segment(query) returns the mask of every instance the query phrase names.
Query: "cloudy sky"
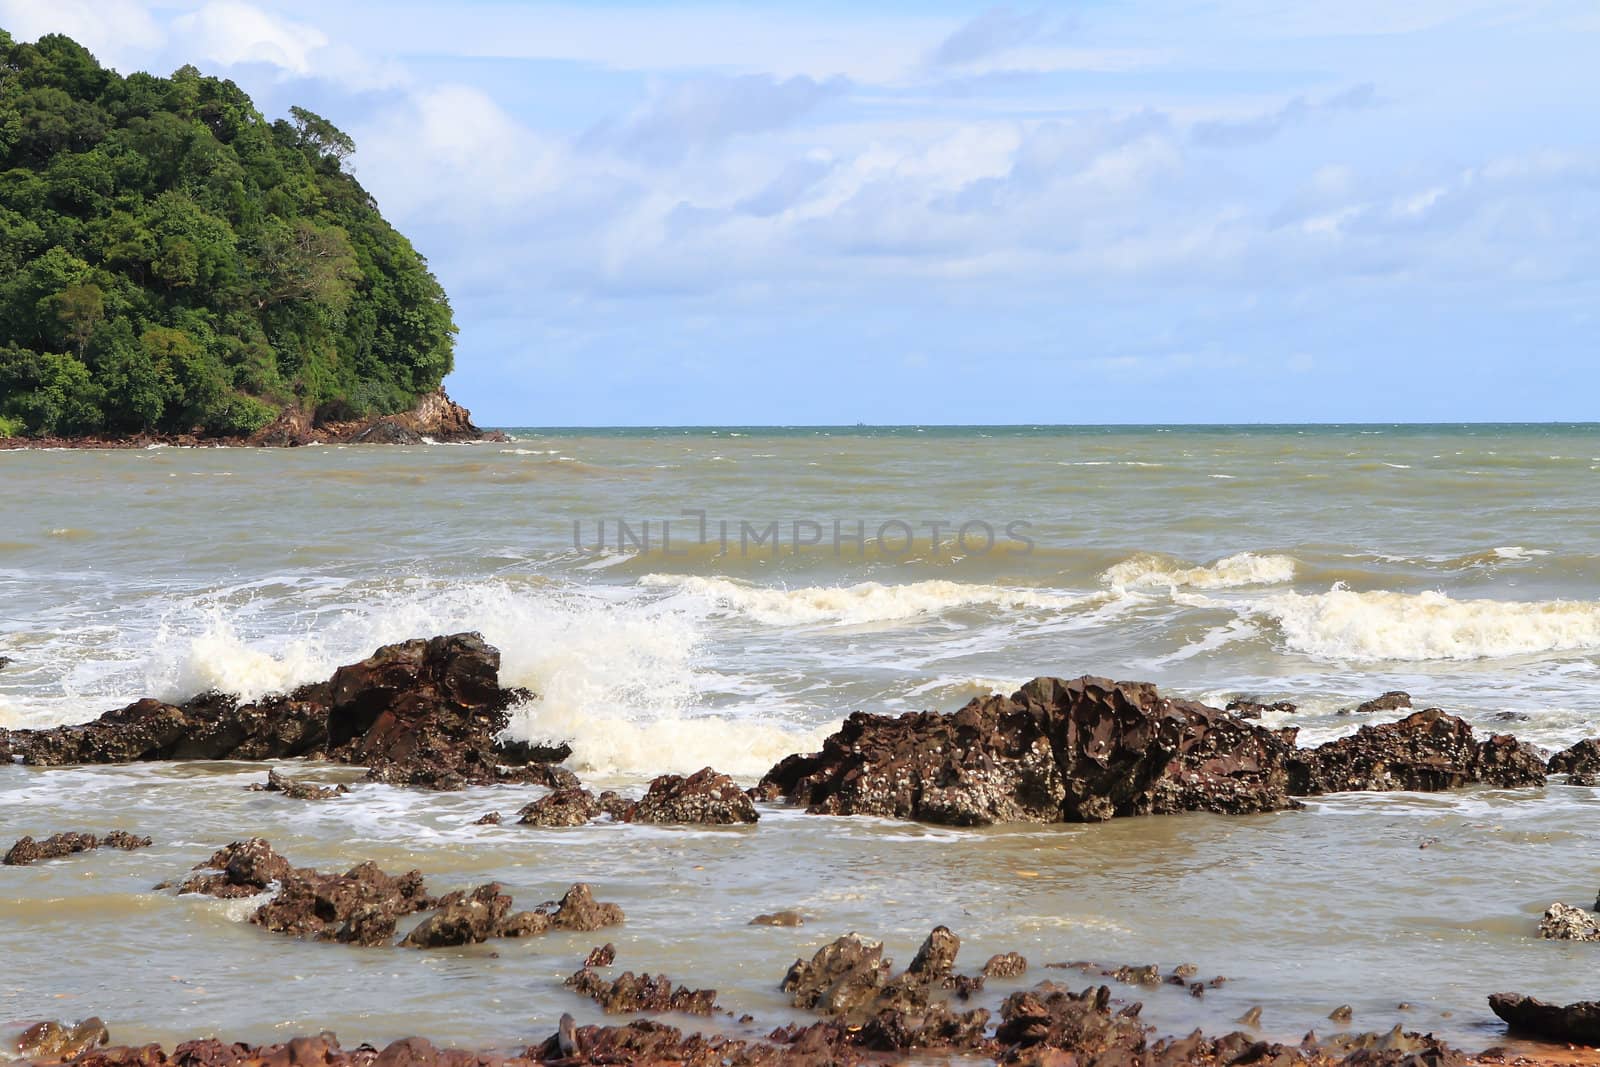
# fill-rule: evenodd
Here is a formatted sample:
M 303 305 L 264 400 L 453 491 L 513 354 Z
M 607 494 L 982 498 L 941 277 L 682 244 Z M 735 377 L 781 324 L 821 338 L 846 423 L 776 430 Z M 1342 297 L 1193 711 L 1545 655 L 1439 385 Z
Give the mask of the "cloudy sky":
M 392 221 L 416 241 L 452 296 L 461 333 L 451 391 L 489 425 L 1536 420 L 1595 418 L 1600 378 L 1600 8 L 1593 0 L 1317 0 L 1099 0 L 1006 8 L 939 2 L 694 4 L 535 3 L 516 0 L 0 0 L 0 24 L 20 39 L 66 31 L 118 69 L 169 72 L 186 61 L 239 82 L 271 117 L 301 103 L 356 137 L 355 170 Z

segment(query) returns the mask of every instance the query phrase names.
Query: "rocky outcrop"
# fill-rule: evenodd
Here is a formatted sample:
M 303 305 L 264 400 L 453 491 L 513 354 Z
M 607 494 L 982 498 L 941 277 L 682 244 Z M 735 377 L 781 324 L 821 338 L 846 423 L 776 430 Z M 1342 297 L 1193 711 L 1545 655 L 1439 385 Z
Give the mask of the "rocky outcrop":
M 577 931 L 592 931 L 623 923 L 625 914 L 617 904 L 597 902 L 589 885 L 585 883 L 577 883 L 557 902 L 550 902 L 540 906 L 539 911 L 550 915 L 552 926 L 562 929 Z
M 40 842 L 26 836 L 15 842 L 0 861 L 0 865 L 13 866 L 24 866 L 43 860 L 54 859 L 101 848 L 110 848 L 127 851 L 148 847 L 152 844 L 151 838 L 117 830 L 100 839 L 95 834 L 70 832 L 54 834 Z
M 252 838 L 244 841 L 234 842 L 213 854 L 211 858 L 194 868 L 194 873 L 177 888 L 180 894 L 200 894 L 223 899 L 234 899 L 258 895 L 286 879 L 293 869 L 289 861 L 277 853 L 265 839 Z
M 1027 960 L 1021 955 L 1013 951 L 992 956 L 981 969 L 981 974 L 986 977 L 1003 978 L 1018 977 L 1027 972 Z
M 1535 998 L 1513 993 L 1495 993 L 1488 998 L 1493 1013 L 1506 1022 L 1513 1032 L 1550 1041 L 1600 1047 L 1600 1001 L 1584 1001 L 1562 1006 L 1546 1003 Z
M 451 947 L 480 943 L 496 937 L 525 937 L 545 933 L 552 924 L 548 916 L 535 912 L 511 913 L 512 898 L 501 891 L 500 883 L 490 883 L 468 892 L 449 893 L 437 902 L 437 910 L 409 933 L 400 943 L 405 947 L 428 948 Z
M 628 811 L 627 821 L 643 823 L 683 823 L 724 825 L 756 823 L 760 817 L 751 799 L 730 777 L 707 767 L 687 777 L 668 775 L 658 777 L 651 782 L 644 797 Z
M 427 893 L 421 873 L 415 869 L 397 877 L 389 875 L 368 861 L 341 875 L 330 875 L 307 869 L 294 869 L 284 876 L 277 894 L 250 916 L 250 922 L 279 933 L 307 939 L 370 947 L 391 944 L 400 918 L 435 906 L 435 901 Z
M 1368 714 L 1386 711 L 1408 709 L 1412 708 L 1412 700 L 1409 693 L 1399 690 L 1386 692 L 1378 697 L 1361 703 L 1349 712 L 1341 712 L 1351 714 Z
M 1579 742 L 1572 746 L 1553 755 L 1547 763 L 1548 773 L 1564 773 L 1568 775 L 1568 783 L 1573 785 L 1590 786 L 1600 784 L 1600 738 L 1591 738 Z
M 499 652 L 475 633 L 466 633 L 385 645 L 366 660 L 340 668 L 330 680 L 244 705 L 222 694 L 206 693 L 178 706 L 147 698 L 86 724 L 11 733 L 7 744 L 25 763 L 42 766 L 170 760 L 319 758 L 367 766 L 370 780 L 438 789 L 511 781 L 566 787 L 577 783 L 570 771 L 547 766 L 540 757 L 566 758 L 568 747 L 502 745 L 497 738 L 509 722 L 508 708 L 530 694 L 499 686 Z
M 1468 722 L 1437 709 L 1424 709 L 1393 723 L 1363 726 L 1354 734 L 1296 754 L 1289 762 L 1291 789 L 1298 796 L 1347 791 L 1438 791 L 1473 784 L 1485 784 L 1505 788 L 1542 785 L 1546 779 L 1544 763 L 1533 748 L 1508 735 L 1494 735 L 1479 742 Z
M 679 1012 L 698 1015 L 710 1015 L 719 1009 L 715 1002 L 717 993 L 715 989 L 692 990 L 682 985 L 675 986 L 667 975 L 634 974 L 630 970 L 609 983 L 590 966 L 586 966 L 565 979 L 565 984 L 576 992 L 592 999 L 608 1014 Z
M 1312 749 L 1296 748 L 1294 729 L 1269 730 L 1196 702 L 1162 697 L 1152 685 L 1085 677 L 1073 680 L 1037 678 L 1010 697 L 979 698 L 952 714 L 852 715 L 817 754 L 790 756 L 768 772 L 754 792 L 764 799 L 789 799 L 814 813 L 875 815 L 967 826 L 1004 822 L 1098 821 L 1118 816 L 1194 811 L 1238 814 L 1296 808 L 1296 797 L 1351 790 L 1438 790 L 1479 783 L 1508 787 L 1543 784 L 1545 767 L 1532 748 L 1505 734 L 1477 740 L 1469 723 L 1432 708 L 1393 723 L 1363 727 L 1355 735 Z
M 773 768 L 756 788 L 762 797 L 790 799 L 817 813 L 878 815 L 970 826 L 1002 822 L 1099 821 L 1117 816 L 1198 810 L 1226 813 L 1273 811 L 1296 806 L 1288 792 L 1287 760 L 1293 749 L 1293 731 L 1270 731 L 1196 702 L 1163 698 L 1153 685 L 1086 677 L 1072 680 L 1037 678 L 1010 697 L 978 698 L 952 714 L 914 713 L 893 717 L 856 713 L 814 755 L 790 757 Z
M 1581 941 L 1600 941 L 1600 924 L 1592 914 L 1584 909 L 1556 902 L 1547 909 L 1541 918 L 1538 929 L 1539 936 L 1543 939 Z

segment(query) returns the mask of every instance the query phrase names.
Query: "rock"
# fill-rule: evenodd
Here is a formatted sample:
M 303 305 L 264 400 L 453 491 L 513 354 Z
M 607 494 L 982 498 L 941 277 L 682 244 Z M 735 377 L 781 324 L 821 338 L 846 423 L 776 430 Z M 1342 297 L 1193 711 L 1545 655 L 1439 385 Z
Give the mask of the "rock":
M 11 657 L 5 656 L 0 656 L 0 671 L 2 671 L 13 664 L 15 662 Z
M 1513 1031 L 1550 1041 L 1600 1047 L 1600 1001 L 1586 1001 L 1560 1006 L 1546 1003 L 1535 998 L 1513 993 L 1495 993 L 1488 998 L 1493 1013 L 1506 1022 Z
M 423 435 L 391 418 L 381 418 L 351 439 L 351 443 L 360 444 L 395 444 L 414 445 L 423 443 Z
M 1545 784 L 1545 765 L 1532 748 L 1508 735 L 1494 735 L 1480 742 L 1475 738 L 1471 725 L 1438 709 L 1424 709 L 1393 723 L 1362 726 L 1355 734 L 1322 745 L 1313 750 L 1298 750 L 1289 762 L 1290 790 L 1298 796 L 1357 790 L 1376 791 L 1400 790 L 1436 791 L 1480 783 L 1506 788 Z
M 1260 1028 L 1262 1013 L 1262 1008 L 1258 1005 L 1250 1008 L 1236 1020 L 1239 1023 L 1254 1028 Z
M 558 903 L 552 902 L 541 906 L 539 912 L 549 915 L 553 926 L 562 929 L 580 931 L 593 931 L 624 922 L 623 910 L 614 903 L 601 903 L 594 900 L 591 887 L 585 883 L 578 883 L 571 887 Z
M 72 1060 L 94 1048 L 107 1044 L 110 1036 L 103 1022 L 96 1016 L 68 1026 L 51 1020 L 30 1026 L 17 1041 L 15 1049 L 22 1060 L 33 1063 L 54 1063 Z
M 388 875 L 371 862 L 364 862 L 342 875 L 326 875 L 310 869 L 295 869 L 286 874 L 277 893 L 251 915 L 250 922 L 276 932 L 309 939 L 367 946 L 391 944 L 400 918 L 435 906 L 435 901 L 427 894 L 422 874 L 414 869 L 399 877 Z
M 1084 1056 L 1120 1055 L 1132 1064 L 1134 1054 L 1143 1048 L 1146 1038 L 1145 1028 L 1131 1015 L 1111 1012 L 1109 987 L 1101 986 L 1076 994 L 1044 982 L 1038 989 L 1011 994 L 1001 1006 L 1001 1023 L 995 1033 L 996 1040 L 1010 1049 L 1009 1055 L 1002 1058 L 1008 1062 L 1029 1062 L 1019 1055 L 1031 1048 L 1041 1047 L 1069 1050 Z
M 645 796 L 628 813 L 628 821 L 644 823 L 685 823 L 725 825 L 758 822 L 759 816 L 750 797 L 727 776 L 707 767 L 686 778 L 678 775 L 664 775 L 651 781 Z
M 868 941 L 850 933 L 819 949 L 810 961 L 796 960 L 782 981 L 781 989 L 790 995 L 793 1006 L 825 1014 L 848 1014 L 871 1002 L 887 981 L 893 962 L 882 957 L 882 943 Z
M 584 825 L 601 815 L 601 810 L 592 794 L 587 789 L 579 788 L 557 789 L 522 808 L 519 813 L 519 824 L 549 827 L 567 827 Z
M 1583 740 L 1551 757 L 1547 765 L 1548 773 L 1567 773 L 1569 784 L 1589 786 L 1600 784 L 1600 738 Z
M 715 989 L 691 990 L 684 986 L 674 987 L 670 978 L 664 975 L 652 976 L 647 973 L 636 976 L 629 970 L 611 982 L 607 982 L 586 966 L 568 978 L 565 983 L 579 993 L 595 1000 L 606 1014 L 673 1011 L 707 1016 L 717 1010 Z
M 512 898 L 502 892 L 500 883 L 488 883 L 467 893 L 458 891 L 439 898 L 435 912 L 424 920 L 401 941 L 402 947 L 428 948 L 451 947 L 481 943 L 501 934 L 510 913 Z
M 614 945 L 608 942 L 604 945 L 591 950 L 584 962 L 584 968 L 591 968 L 609 966 L 615 961 L 616 953 Z
M 635 804 L 613 791 L 603 791 L 595 801 L 601 812 L 617 822 L 626 822 Z
M 1539 935 L 1542 939 L 1580 941 L 1600 941 L 1600 925 L 1595 916 L 1583 909 L 1556 902 L 1551 905 L 1542 916 L 1538 929 Z
M 985 977 L 1000 978 L 1008 978 L 1022 976 L 1027 970 L 1027 960 L 1017 952 L 1009 952 L 993 955 L 984 965 L 981 972 Z
M 497 738 L 509 722 L 508 708 L 529 694 L 498 686 L 499 653 L 476 634 L 458 634 L 385 646 L 364 661 L 340 668 L 330 680 L 244 705 L 229 696 L 208 692 L 178 706 L 146 698 L 87 724 L 9 733 L 5 744 L 26 763 L 40 766 L 167 760 L 322 758 L 368 766 L 370 780 L 440 789 L 512 781 L 567 785 L 576 781 L 570 772 L 532 761 L 535 756 L 569 750 L 517 744 L 502 746 Z
M 930 982 L 942 982 L 953 975 L 954 962 L 960 950 L 960 939 L 944 925 L 935 928 L 925 940 L 908 968 L 908 973 Z
M 1298 710 L 1297 705 L 1286 701 L 1263 703 L 1245 699 L 1236 699 L 1228 703 L 1224 710 L 1243 719 L 1260 719 L 1265 713 L 1292 714 Z
M 130 851 L 151 846 L 152 839 L 117 830 L 102 839 L 88 833 L 57 833 L 41 842 L 27 836 L 20 839 L 8 850 L 0 864 L 11 866 L 23 866 L 42 860 L 59 858 L 104 847 Z
M 804 918 L 798 911 L 790 910 L 783 910 L 779 912 L 759 914 L 747 925 L 758 925 L 780 927 L 798 927 L 804 925 Z
M 1294 731 L 1270 731 L 1195 702 L 1164 698 L 1148 683 L 1115 682 L 1087 676 L 1073 681 L 1038 677 L 1010 697 L 978 698 L 953 714 L 913 713 L 893 717 L 854 713 L 817 755 L 787 757 L 764 777 L 758 789 L 763 797 L 791 799 L 815 813 L 880 815 L 956 825 L 984 825 L 999 822 L 1101 821 L 1115 816 L 1199 810 L 1226 813 L 1273 811 L 1297 806 L 1288 794 L 1287 765 Z
M 179 894 L 196 893 L 224 899 L 232 899 L 258 895 L 266 891 L 272 884 L 281 882 L 290 874 L 292 867 L 288 860 L 276 853 L 265 839 L 253 838 L 246 841 L 232 843 L 216 853 L 207 861 L 194 868 L 195 873 L 179 886 Z
M 1413 707 L 1410 695 L 1403 691 L 1389 691 L 1376 698 L 1364 702 L 1355 707 L 1352 712 L 1341 712 L 1341 714 L 1366 714 L 1384 711 L 1407 709 Z
M 323 800 L 350 793 L 348 786 L 341 784 L 334 786 L 321 786 L 303 782 L 280 775 L 276 769 L 271 769 L 266 784 L 256 784 L 249 787 L 252 791 L 277 792 L 293 799 L 306 800 Z
M 474 821 L 474 825 L 500 825 L 502 822 L 502 816 L 497 810 L 486 814 Z
M 1329 1020 L 1341 1024 L 1350 1022 L 1353 1017 L 1353 1006 L 1346 1004 L 1335 1008 L 1328 1016 Z

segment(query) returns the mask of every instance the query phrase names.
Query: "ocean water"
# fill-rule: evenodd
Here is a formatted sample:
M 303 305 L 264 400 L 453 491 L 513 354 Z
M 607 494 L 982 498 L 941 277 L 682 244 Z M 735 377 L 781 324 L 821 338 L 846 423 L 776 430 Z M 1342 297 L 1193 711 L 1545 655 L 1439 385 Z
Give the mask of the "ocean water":
M 1600 426 L 1469 426 L 511 430 L 512 442 L 451 446 L 0 453 L 0 656 L 0 726 L 37 726 L 86 719 L 144 694 L 180 698 L 213 687 L 253 696 L 314 680 L 394 639 L 475 628 L 503 650 L 503 680 L 538 694 L 513 717 L 518 736 L 572 741 L 574 769 L 591 784 L 638 790 L 652 775 L 711 765 L 751 782 L 786 753 L 810 750 L 851 710 L 947 709 L 1044 673 L 1149 680 L 1185 697 L 1294 701 L 1303 742 L 1334 738 L 1359 724 L 1339 711 L 1390 688 L 1549 748 L 1600 734 Z M 965 964 L 1014 948 L 1036 963 L 1073 960 L 1196 965 L 1231 981 L 1198 1001 L 1179 990 L 1118 989 L 1164 1029 L 1222 1029 L 1255 1004 L 1270 1035 L 1297 1038 L 1349 1002 L 1360 1028 L 1428 1028 L 1478 1047 L 1501 1039 L 1484 997 L 1504 988 L 1565 1000 L 1592 996 L 1593 946 L 1538 942 L 1537 915 L 1554 899 L 1586 906 L 1596 890 L 1596 790 L 1555 782 L 1541 791 L 1326 797 L 1303 812 L 1239 819 L 1188 816 L 968 832 L 866 819 L 828 820 L 770 807 L 753 830 L 475 827 L 485 810 L 515 811 L 539 789 L 486 789 L 439 797 L 368 785 L 320 806 L 244 791 L 265 769 L 235 764 L 0 771 L 0 837 L 128 827 L 157 838 L 154 849 L 0 871 L 0 1023 L 101 1014 L 118 1040 L 172 1040 L 202 1033 L 259 1040 L 328 1027 L 350 1042 L 422 1032 L 442 1041 L 508 1047 L 547 1036 L 560 1014 L 593 1008 L 560 986 L 598 936 L 552 937 L 431 955 L 297 944 L 242 923 L 242 909 L 150 891 L 231 840 L 261 833 L 299 864 L 419 866 L 437 891 L 499 878 L 526 907 L 583 878 L 630 915 L 618 932 L 619 968 L 663 970 L 769 1025 L 789 1017 L 775 988 L 789 961 L 850 930 L 881 938 L 904 960 L 936 921 L 966 938 Z M 795 931 L 745 926 L 756 913 L 790 906 L 811 916 Z M 349 770 L 312 766 L 295 773 L 341 781 Z

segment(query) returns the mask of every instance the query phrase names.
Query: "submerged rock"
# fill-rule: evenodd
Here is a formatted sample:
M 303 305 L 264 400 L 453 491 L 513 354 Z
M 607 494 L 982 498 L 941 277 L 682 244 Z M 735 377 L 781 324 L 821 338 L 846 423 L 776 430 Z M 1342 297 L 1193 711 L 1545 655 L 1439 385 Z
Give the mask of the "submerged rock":
M 96 1016 L 70 1025 L 54 1021 L 39 1022 L 25 1030 L 14 1046 L 16 1053 L 22 1060 L 34 1063 L 53 1063 L 73 1060 L 94 1048 L 108 1043 L 109 1035 L 104 1023 Z
M 485 942 L 491 938 L 535 936 L 548 930 L 551 924 L 547 916 L 534 912 L 511 913 L 512 898 L 501 891 L 500 883 L 489 883 L 471 891 L 450 893 L 438 900 L 436 911 L 410 932 L 401 942 L 402 947 L 429 948 L 452 947 Z
M 991 956 L 980 971 L 984 977 L 1003 978 L 1017 977 L 1027 972 L 1027 960 L 1020 954 L 1014 951 Z
M 1162 697 L 1152 685 L 1086 676 L 1072 681 L 1038 677 L 1010 697 L 978 698 L 953 714 L 911 713 L 894 717 L 856 713 L 813 755 L 790 756 L 772 769 L 757 787 L 762 797 L 790 799 L 817 813 L 879 815 L 958 825 L 983 825 L 999 822 L 1099 821 L 1117 816 L 1198 810 L 1226 813 L 1273 811 L 1297 806 L 1289 796 L 1287 767 L 1294 731 L 1270 731 L 1196 702 Z
M 1562 1006 L 1546 1003 L 1535 998 L 1513 993 L 1495 993 L 1488 998 L 1493 1013 L 1506 1022 L 1513 1031 L 1545 1040 L 1600 1047 L 1600 1001 L 1584 1001 Z
M 269 771 L 267 783 L 253 785 L 248 788 L 253 791 L 272 792 L 280 793 L 292 799 L 309 800 L 325 800 L 349 793 L 349 787 L 341 783 L 335 786 L 322 786 L 304 782 L 281 775 L 275 768 Z
M 293 869 L 288 860 L 275 852 L 265 839 L 252 838 L 245 841 L 234 842 L 217 852 L 208 860 L 196 866 L 190 877 L 179 886 L 179 894 L 196 893 L 223 899 L 232 899 L 258 895 L 285 879 Z
M 1225 706 L 1224 710 L 1242 719 L 1258 719 L 1267 713 L 1289 714 L 1298 711 L 1297 705 L 1287 701 L 1265 703 L 1242 698 L 1230 701 Z
M 250 916 L 250 922 L 276 932 L 304 938 L 364 946 L 390 945 L 401 917 L 436 906 L 427 892 L 420 871 L 413 870 L 399 876 L 391 876 L 370 862 L 364 862 L 342 875 L 329 875 L 308 869 L 295 869 L 286 874 L 276 895 Z
M 54 859 L 101 848 L 112 848 L 127 851 L 148 847 L 153 843 L 149 837 L 141 837 L 125 831 L 117 830 L 100 839 L 95 834 L 70 832 L 54 834 L 42 841 L 36 841 L 31 837 L 25 836 L 12 845 L 0 862 L 7 866 L 23 866 L 42 860 Z
M 651 782 L 645 795 L 627 814 L 627 821 L 643 823 L 745 824 L 758 822 L 759 816 L 750 797 L 728 776 L 708 767 L 689 776 L 667 775 L 658 777 Z
M 1555 902 L 1544 913 L 1538 927 L 1539 936 L 1544 939 L 1583 941 L 1600 941 L 1600 925 L 1595 916 L 1581 908 Z
M 783 910 L 775 912 L 759 914 L 747 925 L 757 925 L 779 927 L 798 927 L 804 925 L 804 917 L 800 912 L 793 910 Z
M 609 983 L 587 965 L 565 980 L 565 984 L 581 994 L 595 1000 L 606 1014 L 621 1014 L 645 1012 L 681 1012 L 689 1014 L 710 1015 L 718 1009 L 715 1001 L 717 993 L 715 989 L 693 990 L 681 985 L 675 987 L 667 975 L 634 974 L 629 970 Z
M 1389 691 L 1376 698 L 1363 702 L 1347 713 L 1354 714 L 1367 714 L 1385 711 L 1407 709 L 1412 708 L 1412 701 L 1409 693 L 1402 691 Z
M 596 902 L 591 887 L 585 883 L 579 883 L 572 886 L 559 902 L 548 902 L 537 909 L 540 913 L 549 915 L 553 926 L 562 929 L 578 931 L 593 931 L 624 922 L 623 910 L 617 904 Z
M 1347 791 L 1438 791 L 1473 784 L 1486 784 L 1505 788 L 1542 785 L 1546 779 L 1544 763 L 1533 748 L 1508 735 L 1493 735 L 1479 742 L 1468 722 L 1437 709 L 1424 709 L 1393 723 L 1363 726 L 1354 734 L 1296 754 L 1290 761 L 1291 789 L 1297 796 Z
M 475 633 L 465 633 L 386 645 L 364 661 L 339 668 L 330 680 L 244 705 L 227 695 L 208 692 L 178 706 L 147 698 L 86 724 L 10 732 L 4 743 L 26 763 L 39 766 L 169 760 L 320 758 L 367 766 L 370 780 L 443 789 L 507 781 L 526 781 L 565 786 L 577 782 L 571 772 L 543 765 L 546 757 L 566 758 L 570 748 L 499 743 L 498 737 L 509 723 L 508 708 L 529 694 L 499 686 L 499 653 Z

